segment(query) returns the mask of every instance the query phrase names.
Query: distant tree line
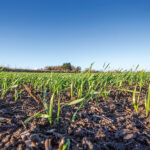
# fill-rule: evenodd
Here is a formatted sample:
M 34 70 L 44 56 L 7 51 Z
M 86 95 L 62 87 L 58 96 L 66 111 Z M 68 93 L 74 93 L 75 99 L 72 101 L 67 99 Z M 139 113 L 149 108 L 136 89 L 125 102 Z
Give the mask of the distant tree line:
M 64 63 L 60 66 L 46 66 L 45 68 L 35 69 L 28 69 L 16 68 L 4 67 L 0 66 L 0 71 L 3 71 L 1 70 L 8 72 L 30 72 L 37 73 L 35 72 L 44 73 L 52 72 L 61 73 L 80 73 L 81 71 L 81 67 L 80 66 L 74 67 L 76 66 L 71 65 L 71 63 Z M 92 69 L 92 66 L 91 68 L 87 68 L 83 70 L 82 71 L 84 73 L 96 73 L 105 72 L 104 70 L 99 70 L 99 71 Z M 123 72 L 127 72 L 130 70 L 110 70 L 106 71 L 106 72 L 119 73 Z M 149 72 L 150 72 L 150 71 L 146 71 Z
M 76 67 L 72 65 L 70 64 L 72 63 L 64 63 L 60 66 L 48 66 L 43 69 L 41 69 L 43 68 L 39 69 L 34 70 L 36 69 L 30 69 L 14 68 L 4 67 L 0 66 L 0 69 L 4 70 L 2 71 L 11 72 L 42 72 L 40 73 L 45 72 L 49 72 L 68 73 L 66 72 L 71 73 L 77 73 L 81 72 L 81 68 L 80 66 Z
M 49 66 L 45 67 L 44 71 L 45 70 L 47 71 L 51 71 L 64 72 L 81 72 L 81 67 L 80 66 L 76 67 L 75 68 L 72 64 L 71 66 L 71 63 L 63 63 L 63 65 L 59 66 Z

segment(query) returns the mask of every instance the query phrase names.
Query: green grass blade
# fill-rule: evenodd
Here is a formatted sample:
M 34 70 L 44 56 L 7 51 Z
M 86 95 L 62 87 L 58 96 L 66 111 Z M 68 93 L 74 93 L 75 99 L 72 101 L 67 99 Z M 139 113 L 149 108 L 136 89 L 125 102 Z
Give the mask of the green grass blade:
M 39 113 L 37 113 L 34 115 L 26 119 L 24 122 L 26 124 L 31 120 L 37 117 L 46 118 L 50 117 L 46 114 L 42 114 L 38 112 Z
M 79 110 L 91 99 L 92 95 L 91 95 L 85 99 L 80 105 L 76 111 L 73 115 L 72 120 L 72 122 L 74 122 L 76 115 Z
M 63 145 L 62 150 L 69 150 L 70 146 L 70 139 L 67 139 L 66 143 Z
M 148 117 L 148 114 L 150 110 L 150 86 L 149 84 L 147 99 L 145 96 L 145 105 L 146 113 L 146 117 Z
M 60 104 L 60 94 L 58 94 L 58 104 L 57 117 L 56 121 L 59 122 L 60 112 L 61 109 Z
M 46 97 L 46 90 L 43 95 L 43 105 L 45 109 L 47 115 L 48 113 L 49 115 L 48 105 L 47 105 L 45 97 Z
M 62 108 L 66 106 L 73 105 L 75 105 L 81 102 L 86 98 L 84 97 L 85 98 L 78 99 L 65 104 L 60 107 Z
M 50 102 L 49 113 L 49 123 L 52 124 L 52 120 L 53 108 L 53 103 L 55 95 L 55 91 L 52 95 Z

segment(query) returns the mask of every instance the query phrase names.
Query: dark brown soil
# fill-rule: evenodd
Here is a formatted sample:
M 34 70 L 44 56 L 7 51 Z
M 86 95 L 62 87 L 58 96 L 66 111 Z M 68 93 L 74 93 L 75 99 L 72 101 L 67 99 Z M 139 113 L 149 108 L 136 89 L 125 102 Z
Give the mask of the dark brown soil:
M 150 117 L 146 118 L 144 107 L 145 90 L 143 90 L 142 95 L 140 101 L 139 113 L 136 114 L 132 105 L 132 94 L 125 92 L 119 92 L 119 93 L 114 90 L 110 94 L 107 101 L 101 97 L 97 99 L 92 100 L 83 107 L 78 113 L 76 119 L 74 123 L 70 122 L 73 114 L 77 108 L 77 106 L 67 106 L 62 109 L 59 124 L 56 121 L 57 106 L 54 105 L 53 125 L 50 125 L 47 119 L 40 118 L 36 118 L 28 122 L 26 126 L 23 123 L 24 120 L 36 113 L 40 111 L 44 112 L 37 104 L 28 94 L 25 90 L 22 94 L 22 98 L 15 101 L 13 92 L 7 94 L 4 99 L 0 99 L 0 149 L 9 150 L 27 150 L 31 149 L 40 150 L 48 149 L 48 144 L 50 149 L 57 149 L 65 140 L 70 139 L 70 149 L 73 150 L 116 150 L 150 150 Z M 67 95 L 66 95 L 62 95 L 62 102 L 70 99 Z M 49 100 L 50 96 L 48 95 L 46 99 Z M 40 96 L 40 92 L 38 97 L 42 97 Z M 54 101 L 57 103 L 57 100 Z

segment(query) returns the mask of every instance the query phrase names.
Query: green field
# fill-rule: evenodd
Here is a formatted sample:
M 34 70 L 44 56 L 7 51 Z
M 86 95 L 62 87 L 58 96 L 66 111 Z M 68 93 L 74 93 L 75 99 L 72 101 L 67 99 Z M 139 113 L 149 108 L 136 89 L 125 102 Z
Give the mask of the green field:
M 14 147 L 16 148 L 21 147 L 23 149 L 28 147 L 33 148 L 35 147 L 39 149 L 50 149 L 51 146 L 55 149 L 63 150 L 76 149 L 85 147 L 85 149 L 96 149 L 94 146 L 100 147 L 105 146 L 105 143 L 111 142 L 112 148 L 117 149 L 118 145 L 115 146 L 112 141 L 116 142 L 116 137 L 120 142 L 127 143 L 126 148 L 131 149 L 133 145 L 136 146 L 134 139 L 140 143 L 138 140 L 145 136 L 147 142 L 143 143 L 143 147 L 148 147 L 149 138 L 149 131 L 150 93 L 150 73 L 142 71 L 134 72 L 136 71 L 120 72 L 107 72 L 91 73 L 90 70 L 88 72 L 76 73 L 32 73 L 0 72 L 0 128 L 0 148 L 3 148 L 7 144 L 9 148 Z M 38 142 L 32 141 L 32 137 L 38 138 Z M 133 141 L 131 146 L 127 144 L 128 140 Z M 11 140 L 7 143 L 8 135 Z M 94 143 L 87 143 L 87 139 Z M 131 126 L 133 130 L 129 130 Z M 29 145 L 29 140 L 32 145 Z M 91 134 L 93 138 L 90 139 Z M 122 144 L 121 149 L 124 147 Z
M 132 93 L 133 97 L 133 105 L 137 113 L 138 111 L 138 105 L 140 98 L 140 91 L 141 93 L 143 87 L 147 87 L 147 94 L 148 92 L 148 86 L 150 86 L 150 73 L 147 73 L 143 71 L 136 72 L 128 71 L 129 72 L 124 72 L 116 73 L 112 72 L 90 73 L 23 73 L 5 72 L 1 72 L 0 75 L 0 84 L 1 98 L 3 99 L 8 92 L 14 91 L 15 93 L 15 101 L 17 101 L 19 96 L 21 97 L 21 93 L 25 90 L 24 88 L 24 84 L 33 89 L 32 90 L 33 94 L 35 94 L 40 91 L 41 92 L 46 95 L 46 94 L 50 93 L 54 97 L 52 98 L 57 97 L 63 93 L 70 93 L 70 101 L 66 103 L 63 107 L 67 105 L 74 105 L 78 103 L 80 103 L 81 104 L 79 108 L 80 110 L 84 105 L 84 104 L 91 100 L 93 97 L 97 99 L 100 95 L 101 96 L 105 98 L 107 103 L 107 98 L 112 89 L 114 89 L 114 88 L 119 91 L 124 91 Z M 148 106 L 145 107 L 147 111 L 145 112 L 148 112 L 150 107 L 149 96 L 146 96 L 145 99 L 146 105 L 148 102 Z M 135 96 L 137 96 L 136 100 Z M 51 104 L 52 105 L 53 101 Z M 60 108 L 62 107 L 61 105 Z

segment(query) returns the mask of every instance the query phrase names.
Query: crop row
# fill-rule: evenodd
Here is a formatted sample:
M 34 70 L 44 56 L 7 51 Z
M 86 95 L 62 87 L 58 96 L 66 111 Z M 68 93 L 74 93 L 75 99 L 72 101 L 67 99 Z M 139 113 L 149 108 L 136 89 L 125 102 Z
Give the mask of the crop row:
M 10 92 L 14 92 L 14 98 L 16 102 L 20 98 L 23 91 L 27 90 L 32 97 L 36 98 L 36 92 L 43 92 L 43 97 L 42 104 L 45 110 L 45 114 L 39 112 L 24 121 L 26 123 L 30 120 L 36 117 L 40 117 L 47 118 L 52 125 L 53 107 L 54 101 L 57 97 L 57 116 L 56 121 L 59 122 L 60 112 L 63 107 L 74 105 L 78 104 L 78 109 L 74 113 L 72 117 L 72 121 L 75 121 L 76 115 L 79 110 L 87 103 L 92 99 L 97 100 L 101 96 L 107 101 L 108 96 L 114 88 L 120 91 L 124 91 L 132 93 L 132 98 L 133 106 L 135 109 L 136 113 L 138 113 L 138 108 L 140 100 L 142 89 L 146 88 L 147 92 L 145 98 L 145 105 L 146 117 L 148 116 L 150 109 L 150 74 L 143 71 L 135 72 L 131 71 L 114 73 L 112 72 L 94 73 L 90 73 L 90 69 L 88 73 L 70 73 L 72 74 L 67 73 L 63 74 L 59 73 L 24 73 L 4 72 L 0 71 L 0 92 L 1 100 L 5 98 L 6 94 Z M 70 92 L 70 100 L 62 104 L 61 101 L 61 95 Z M 48 93 L 51 95 L 51 99 L 47 103 L 46 96 Z M 32 91 L 29 90 L 32 89 Z

